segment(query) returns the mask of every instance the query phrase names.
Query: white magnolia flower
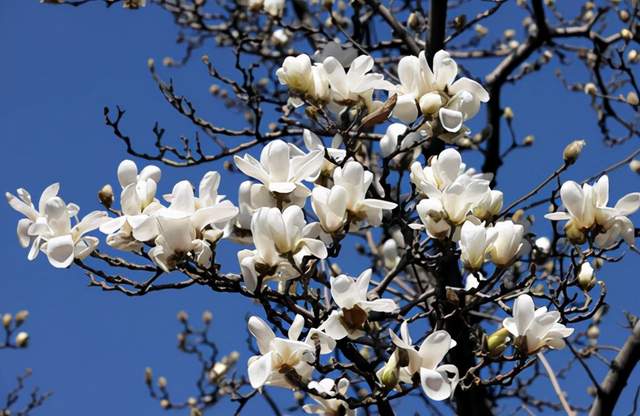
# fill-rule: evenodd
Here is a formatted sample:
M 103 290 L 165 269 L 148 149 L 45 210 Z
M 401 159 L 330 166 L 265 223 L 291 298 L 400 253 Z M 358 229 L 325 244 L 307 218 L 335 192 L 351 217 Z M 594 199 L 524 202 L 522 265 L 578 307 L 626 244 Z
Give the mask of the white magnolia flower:
M 162 207 L 155 197 L 158 183 L 161 177 L 161 172 L 158 167 L 151 165 L 145 167 L 139 174 L 137 166 L 132 160 L 123 160 L 119 165 L 117 172 L 118 179 L 122 189 L 120 201 L 122 215 L 104 222 L 100 227 L 100 231 L 108 235 L 106 241 L 111 246 L 122 250 L 133 251 L 141 248 L 141 243 L 154 237 L 155 231 L 155 224 L 150 218 L 150 214 Z M 152 231 L 147 227 L 153 227 Z
M 472 212 L 474 216 L 482 220 L 489 220 L 500 213 L 503 205 L 503 192 L 496 190 L 491 190 L 486 193 L 482 199 L 473 207 Z
M 567 228 L 569 232 L 572 228 L 579 233 L 583 233 L 597 224 L 605 231 L 596 237 L 596 244 L 601 247 L 608 248 L 618 242 L 621 237 L 632 247 L 635 243 L 635 230 L 632 222 L 627 218 L 640 208 L 640 193 L 638 192 L 628 194 L 618 200 L 614 207 L 608 207 L 609 193 L 609 181 L 607 175 L 603 175 L 593 186 L 586 184 L 581 186 L 572 180 L 563 183 L 560 193 L 563 204 L 567 212 L 562 211 L 546 214 L 545 218 L 552 220 L 568 220 Z
M 488 185 L 492 177 L 492 174 L 478 174 L 472 169 L 468 169 L 462 161 L 460 153 L 453 148 L 447 148 L 429 160 L 429 165 L 424 167 L 417 161 L 412 164 L 410 178 L 420 192 L 426 195 L 436 189 L 442 191 L 454 183 L 460 176 L 465 175 L 470 177 L 476 182 Z M 497 195 L 493 198 L 498 199 Z
M 425 116 L 438 114 L 438 118 L 444 129 L 450 132 L 458 132 L 465 121 L 473 117 L 479 110 L 481 102 L 487 102 L 490 98 L 485 89 L 478 83 L 468 78 L 464 77 L 455 81 L 459 67 L 446 51 L 441 50 L 436 53 L 433 62 L 433 72 L 429 66 L 423 51 L 418 57 L 412 56 L 403 57 L 398 64 L 398 76 L 400 80 L 400 84 L 397 88 L 399 96 L 394 112 L 394 116 L 408 123 L 415 121 L 419 114 L 419 108 Z
M 8 192 L 5 194 L 8 204 L 15 210 L 26 217 L 19 220 L 17 227 L 17 234 L 20 245 L 24 248 L 29 247 L 37 237 L 29 231 L 36 224 L 46 223 L 45 205 L 51 199 L 57 196 L 59 189 L 59 183 L 55 183 L 45 188 L 40 197 L 37 209 L 33 204 L 31 196 L 29 192 L 22 188 L 18 188 L 16 196 Z M 37 254 L 37 248 L 36 250 L 34 254 Z
M 323 231 L 327 234 L 332 234 L 342 230 L 347 219 L 347 206 L 348 192 L 343 186 L 335 185 L 330 189 L 317 185 L 313 188 L 311 201 L 312 207 L 318 218 Z
M 325 155 L 325 150 L 330 159 L 324 161 L 321 170 L 326 173 L 331 173 L 336 165 L 333 163 L 341 163 L 346 156 L 346 150 L 338 148 L 344 143 L 342 137 L 339 133 L 334 136 L 330 147 L 326 147 L 321 139 L 314 133 L 307 129 L 303 129 L 303 139 L 306 147 L 309 152 L 320 151 Z
M 76 204 L 67 204 L 58 196 L 59 184 L 55 183 L 45 189 L 41 195 L 37 210 L 34 205 L 29 192 L 21 188 L 17 190 L 18 197 L 9 193 L 5 194 L 10 207 L 26 216 L 18 222 L 17 233 L 20 244 L 25 248 L 31 245 L 28 256 L 28 260 L 35 260 L 40 250 L 46 254 L 51 265 L 57 268 L 66 268 L 76 259 L 84 259 L 97 247 L 99 240 L 95 237 L 84 235 L 98 228 L 108 215 L 104 212 L 96 211 L 92 212 L 79 221 L 77 219 L 79 208 Z M 71 218 L 76 218 L 77 225 L 71 226 Z
M 513 308 L 513 317 L 504 318 L 503 325 L 511 334 L 515 338 L 515 342 L 519 347 L 525 349 L 521 352 L 532 354 L 546 346 L 555 349 L 560 349 L 564 347 L 565 343 L 564 339 L 572 334 L 575 329 L 569 328 L 558 322 L 561 318 L 559 311 L 547 311 L 546 306 L 536 309 L 533 300 L 530 295 L 522 294 L 515 300 Z
M 283 46 L 287 44 L 289 40 L 289 35 L 286 30 L 282 29 L 276 29 L 272 34 L 271 39 L 273 43 L 279 46 Z
M 461 227 L 461 231 L 459 244 L 461 251 L 461 259 L 467 269 L 474 271 L 479 270 L 484 263 L 488 249 L 494 242 L 499 233 L 492 233 L 487 230 L 484 223 L 476 224 L 470 221 L 466 221 Z
M 411 132 L 406 134 L 408 127 L 401 123 L 392 123 L 387 129 L 384 135 L 380 141 L 381 155 L 386 158 L 398 149 L 398 145 L 400 144 L 400 150 L 404 150 L 409 148 L 418 142 L 421 137 L 419 132 Z M 416 146 L 411 153 L 412 159 L 414 159 L 418 157 L 421 151 L 420 147 Z M 399 139 L 401 140 L 399 144 Z
M 456 346 L 456 341 L 452 339 L 448 332 L 443 330 L 435 331 L 425 338 L 417 351 L 413 345 L 406 320 L 401 325 L 399 338 L 392 330 L 389 330 L 392 341 L 398 348 L 408 353 L 409 361 L 407 366 L 400 369 L 400 382 L 411 384 L 411 379 L 414 374 L 419 372 L 422 387 L 426 395 L 433 400 L 441 401 L 452 397 L 459 379 L 458 369 L 455 365 L 447 364 L 439 365 L 450 349 Z
M 398 309 L 396 302 L 390 299 L 378 299 L 371 301 L 367 300 L 367 294 L 372 272 L 369 268 L 363 272 L 356 280 L 343 274 L 336 277 L 332 276 L 330 282 L 332 298 L 339 308 L 333 311 L 324 323 L 320 327 L 326 334 L 337 340 L 347 337 L 351 339 L 357 339 L 365 334 L 364 329 L 369 312 L 384 312 L 391 313 Z
M 238 156 L 233 157 L 236 165 L 243 173 L 260 181 L 267 187 L 269 191 L 278 194 L 289 194 L 297 190 L 300 193 L 304 193 L 308 196 L 310 192 L 302 183 L 303 180 L 314 180 L 318 175 L 324 160 L 324 153 L 318 149 L 306 154 L 296 147 L 281 140 L 276 140 L 268 143 L 262 150 L 259 161 L 249 154 L 245 154 L 242 158 Z
M 498 266 L 505 267 L 511 264 L 517 257 L 523 246 L 523 242 L 524 227 L 519 224 L 515 224 L 510 220 L 498 222 L 488 230 L 488 237 L 492 242 L 488 250 L 491 261 Z
M 297 314 L 288 332 L 288 338 L 278 338 L 267 324 L 260 317 L 252 316 L 248 323 L 249 330 L 256 340 L 260 354 L 249 358 L 248 363 L 248 376 L 252 387 L 257 389 L 266 385 L 291 388 L 290 384 L 285 373 L 289 371 L 295 371 L 302 380 L 308 380 L 312 374 L 317 342 L 320 347 L 320 354 L 326 354 L 331 352 L 335 346 L 335 341 L 317 329 L 310 329 L 304 342 L 298 340 L 304 328 L 304 318 Z
M 213 254 L 209 242 L 202 239 L 198 239 L 195 228 L 192 226 L 190 217 L 177 218 L 161 217 L 156 218 L 159 234 L 154 241 L 155 246 L 149 251 L 149 256 L 164 272 L 169 272 L 173 269 L 181 262 L 190 257 L 194 260 L 201 266 L 205 268 L 210 267 Z
M 356 161 L 349 161 L 342 167 L 336 167 L 333 174 L 334 184 L 342 187 L 347 191 L 346 200 L 346 208 L 356 221 L 365 220 L 371 225 L 376 226 L 380 224 L 382 219 L 383 210 L 391 210 L 395 208 L 397 204 L 383 200 L 366 198 L 366 193 L 374 179 L 373 174 L 369 171 L 365 171 L 362 165 Z
M 291 104 L 297 107 L 304 103 L 299 96 L 308 97 L 321 101 L 327 100 L 329 95 L 329 81 L 326 73 L 321 65 L 312 65 L 311 60 L 307 54 L 302 54 L 295 57 L 289 57 L 285 58 L 282 67 L 275 72 L 280 84 L 287 86 L 294 96 L 290 97 Z M 272 0 L 275 1 L 284 1 L 282 0 Z
M 326 398 L 310 393 L 311 398 L 318 404 L 305 404 L 302 409 L 308 414 L 313 414 L 325 416 L 357 416 L 357 411 L 349 408 L 345 401 L 335 398 Z M 313 381 L 308 383 L 308 388 L 314 390 L 323 395 L 328 396 L 334 396 L 338 394 L 345 396 L 348 390 L 350 384 L 348 379 L 344 378 L 339 379 L 337 385 L 332 378 L 325 378 L 317 382 Z
M 254 291 L 257 287 L 261 275 L 263 282 L 271 280 L 284 281 L 294 278 L 298 275 L 289 260 L 290 255 L 297 267 L 301 265 L 305 257 L 312 256 L 322 260 L 328 255 L 325 243 L 315 238 L 319 235 L 319 223 L 306 223 L 302 209 L 293 204 L 281 212 L 278 208 L 261 208 L 254 214 L 251 224 L 251 230 L 256 250 L 243 250 L 238 253 L 238 257 L 242 270 L 242 274 L 248 289 Z
M 424 199 L 419 202 L 416 208 L 422 224 L 411 224 L 412 228 L 416 229 L 420 229 L 424 228 L 430 238 L 443 239 L 448 237 L 451 233 L 451 226 L 447 221 L 447 216 L 441 201 L 438 199 L 432 199 Z
M 334 102 L 340 106 L 351 105 L 362 100 L 370 111 L 372 108 L 372 95 L 374 89 L 392 90 L 394 88 L 392 84 L 384 80 L 384 75 L 375 73 L 369 73 L 373 67 L 374 61 L 372 57 L 367 55 L 360 55 L 351 62 L 348 72 L 345 72 L 344 68 L 340 62 L 334 57 L 328 57 L 324 60 L 322 65 L 331 86 L 331 95 Z
M 474 178 L 468 175 L 460 175 L 449 185 L 441 191 L 435 187 L 427 188 L 427 196 L 431 199 L 436 199 L 440 201 L 442 205 L 443 211 L 446 215 L 445 217 L 452 225 L 461 225 L 467 219 L 467 215 L 473 210 L 489 191 L 488 183 L 484 180 Z

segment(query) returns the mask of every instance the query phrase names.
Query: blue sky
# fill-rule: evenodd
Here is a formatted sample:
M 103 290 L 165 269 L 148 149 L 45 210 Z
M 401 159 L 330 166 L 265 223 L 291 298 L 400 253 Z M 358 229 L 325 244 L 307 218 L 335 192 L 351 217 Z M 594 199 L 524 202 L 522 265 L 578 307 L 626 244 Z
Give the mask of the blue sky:
M 179 56 L 171 16 L 154 7 L 135 12 L 93 5 L 77 9 L 42 5 L 35 1 L 7 0 L 0 4 L 0 79 L 2 84 L 0 106 L 0 135 L 5 151 L 0 171 L 0 190 L 13 192 L 17 187 L 26 187 L 36 198 L 44 187 L 55 181 L 61 182 L 63 198 L 79 203 L 85 213 L 97 208 L 95 193 L 105 182 L 116 183 L 115 172 L 118 162 L 127 155 L 102 122 L 102 106 L 120 104 L 128 111 L 124 123 L 128 133 L 140 141 L 150 140 L 153 123 L 159 119 L 169 138 L 194 134 L 193 128 L 178 118 L 162 99 L 147 70 L 147 57 Z M 51 415 L 90 413 L 95 416 L 119 414 L 154 414 L 160 411 L 158 404 L 147 397 L 142 375 L 146 365 L 167 377 L 176 398 L 189 394 L 195 375 L 195 363 L 175 350 L 177 326 L 175 315 L 182 308 L 197 318 L 206 307 L 214 313 L 214 331 L 222 351 L 241 350 L 245 361 L 245 316 L 254 309 L 246 299 L 230 295 L 220 295 L 198 287 L 176 292 L 158 293 L 134 299 L 88 287 L 81 270 L 57 270 L 50 267 L 43 256 L 30 264 L 15 237 L 16 214 L 8 206 L 0 204 L 0 262 L 5 266 L 0 281 L 0 313 L 28 309 L 31 313 L 26 329 L 32 334 L 32 344 L 27 351 L 3 352 L 0 356 L 0 393 L 13 386 L 15 375 L 26 367 L 34 368 L 34 383 L 56 393 L 38 414 Z M 568 94 L 551 73 L 533 75 L 516 89 L 506 87 L 503 102 L 514 108 L 518 135 L 535 134 L 535 151 L 515 152 L 501 172 L 500 188 L 511 202 L 560 164 L 562 147 L 577 137 L 589 141 L 580 162 L 563 178 L 581 179 L 614 162 L 633 149 L 633 143 L 604 151 L 586 96 Z M 623 263 L 610 265 L 599 276 L 607 281 L 611 310 L 607 326 L 602 329 L 602 340 L 617 345 L 624 339 L 622 311 L 638 312 L 635 294 L 639 256 L 631 253 Z M 197 58 L 194 65 L 173 74 L 180 92 L 191 95 L 207 117 L 221 123 L 223 110 L 207 93 L 210 80 Z M 612 175 L 612 200 L 637 187 L 639 178 L 624 168 Z M 179 178 L 197 182 L 207 168 L 184 170 L 164 168 L 161 188 L 165 193 Z M 573 397 L 584 397 L 584 374 L 562 383 Z M 238 177 L 223 182 L 221 191 L 235 199 Z M 219 260 L 231 270 L 237 269 L 234 253 L 227 249 Z M 356 276 L 360 271 L 357 264 L 347 264 L 346 270 Z M 627 393 L 620 407 L 629 410 L 632 395 Z M 552 363 L 568 356 L 547 354 Z M 483 75 L 489 67 L 479 65 L 476 74 Z M 636 373 L 630 385 L 636 387 L 640 379 Z M 469 161 L 479 167 L 481 161 L 472 157 Z M 583 76 L 578 70 L 569 74 Z

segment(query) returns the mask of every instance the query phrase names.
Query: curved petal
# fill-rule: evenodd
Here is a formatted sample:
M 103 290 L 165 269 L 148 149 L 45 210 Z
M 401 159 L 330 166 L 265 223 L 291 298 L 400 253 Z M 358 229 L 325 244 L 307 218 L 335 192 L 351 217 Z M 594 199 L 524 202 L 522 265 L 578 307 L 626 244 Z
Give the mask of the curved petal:
M 626 195 L 619 200 L 614 207 L 618 214 L 618 215 L 627 216 L 632 214 L 637 211 L 640 207 L 640 192 L 634 192 Z
M 297 341 L 299 338 L 302 331 L 304 327 L 304 319 L 300 314 L 296 314 L 296 315 L 288 331 L 288 337 L 290 340 Z
M 273 353 L 269 352 L 259 357 L 251 357 L 255 359 L 250 360 L 248 367 L 248 375 L 251 386 L 256 389 L 262 387 L 266 383 L 270 376 L 272 371 L 272 354 Z
M 442 125 L 447 131 L 455 133 L 459 131 L 462 126 L 464 120 L 464 116 L 462 112 L 445 108 L 441 108 L 439 111 L 439 119 Z
M 435 79 L 436 87 L 441 90 L 451 84 L 457 75 L 458 69 L 457 63 L 450 57 L 449 53 L 443 50 L 439 50 L 435 55 L 433 61 L 433 71 Z
M 416 120 L 419 114 L 417 105 L 414 94 L 404 94 L 397 97 L 397 101 L 392 113 L 393 117 L 397 118 L 406 123 L 410 123 Z
M 137 165 L 131 160 L 123 160 L 119 165 L 117 171 L 117 176 L 122 189 L 129 185 L 137 181 L 138 171 Z
M 440 372 L 425 368 L 420 368 L 420 375 L 421 385 L 426 395 L 433 400 L 440 401 L 448 399 L 452 393 L 451 385 L 449 383 L 448 379 L 443 376 Z
M 513 316 L 517 332 L 514 336 L 520 336 L 525 334 L 535 316 L 535 308 L 533 300 L 528 294 L 523 294 L 516 299 L 513 306 Z
M 319 328 L 332 338 L 336 340 L 342 339 L 348 336 L 349 334 L 347 330 L 344 326 L 341 321 L 341 313 L 338 311 L 333 311 L 327 319 Z
M 437 330 L 430 334 L 422 343 L 419 349 L 419 353 L 422 358 L 422 366 L 431 369 L 435 369 L 444 358 L 447 353 L 452 346 L 452 339 L 448 332 L 444 330 Z
M 250 155 L 247 154 L 242 158 L 238 156 L 234 156 L 234 161 L 239 170 L 249 177 L 252 177 L 260 181 L 266 185 L 269 181 L 269 175 L 258 161 Z
M 482 85 L 475 81 L 466 77 L 462 77 L 454 82 L 450 86 L 449 91 L 454 95 L 461 91 L 467 91 L 475 97 L 477 97 L 479 101 L 484 102 L 488 102 L 490 97 L 488 93 Z
M 316 239 L 308 238 L 303 238 L 302 240 L 304 244 L 312 255 L 319 259 L 325 259 L 328 255 L 327 249 L 325 244 L 321 241 Z
M 66 268 L 73 262 L 74 256 L 74 243 L 71 235 L 65 235 L 57 237 L 49 239 L 46 243 L 46 253 L 51 265 L 57 268 Z
M 270 344 L 273 339 L 275 339 L 275 334 L 267 324 L 260 318 L 256 316 L 250 316 L 248 323 L 248 328 L 251 334 L 255 337 L 259 350 L 263 354 L 265 354 L 271 350 Z
M 45 206 L 47 201 L 51 198 L 57 196 L 60 187 L 59 183 L 53 183 L 46 188 L 42 193 L 39 200 L 38 208 L 40 212 L 44 212 Z

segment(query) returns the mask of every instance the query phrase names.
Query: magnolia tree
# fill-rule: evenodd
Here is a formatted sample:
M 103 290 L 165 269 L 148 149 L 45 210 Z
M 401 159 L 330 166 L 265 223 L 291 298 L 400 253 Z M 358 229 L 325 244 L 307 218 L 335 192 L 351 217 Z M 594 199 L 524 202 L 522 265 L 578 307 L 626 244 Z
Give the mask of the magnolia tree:
M 631 192 L 615 202 L 609 201 L 609 172 L 627 165 L 638 173 L 640 149 L 609 167 L 595 167 L 591 178 L 580 178 L 571 172 L 586 142 L 569 138 L 556 170 L 530 191 L 506 196 L 499 189 L 499 168 L 517 148 L 535 152 L 533 136 L 518 136 L 512 110 L 501 103 L 502 89 L 538 71 L 554 70 L 567 93 L 576 92 L 575 108 L 591 106 L 603 141 L 612 146 L 638 139 L 638 85 L 633 67 L 639 60 L 638 2 L 616 0 L 556 5 L 553 0 L 470 2 L 415 2 L 286 0 L 154 0 L 152 5 L 172 14 L 185 55 L 163 60 L 166 67 L 178 69 L 198 54 L 213 83 L 208 90 L 227 107 L 230 117 L 244 113 L 242 128 L 230 128 L 222 116 L 208 121 L 172 82 L 165 82 L 150 59 L 149 69 L 166 102 L 195 126 L 195 137 L 170 144 L 160 123 L 154 127 L 153 152 L 143 151 L 123 128 L 124 109 L 104 109 L 105 122 L 136 162 L 126 159 L 117 166 L 118 186 L 107 185 L 98 193 L 102 208 L 80 217 L 78 205 L 62 200 L 58 183 L 45 188 L 36 204 L 26 189 L 7 194 L 8 203 L 24 217 L 18 221 L 18 238 L 31 260 L 40 255 L 54 267 L 83 269 L 94 287 L 134 296 L 195 286 L 240 297 L 262 309 L 246 323 L 253 357 L 219 356 L 208 311 L 201 328 L 181 312 L 180 350 L 198 357 L 202 370 L 194 396 L 179 402 L 170 396 L 166 380 L 145 372 L 150 393 L 166 409 L 185 409 L 198 416 L 226 397 L 237 404 L 238 415 L 249 401 L 262 397 L 267 409 L 277 415 L 292 411 L 324 415 L 395 414 L 404 400 L 420 414 L 450 410 L 462 415 L 502 414 L 509 407 L 530 413 L 554 411 L 611 415 L 640 355 L 640 327 L 635 316 L 628 314 L 628 340 L 618 347 L 599 342 L 599 328 L 606 314 L 607 264 L 637 253 L 632 215 L 640 206 L 640 192 Z M 202 181 L 162 184 L 160 165 L 197 169 Z M 561 385 L 566 375 L 580 371 L 585 397 L 567 397 Z M 226 199 L 222 177 L 242 175 L 237 200 Z M 109 7 L 118 4 L 143 13 L 144 0 L 94 0 Z M 220 263 L 218 248 L 230 242 L 242 245 L 235 258 Z M 518 15 L 522 25 L 494 35 L 490 27 L 511 22 Z M 583 79 L 572 80 L 562 75 L 568 66 L 582 66 Z M 482 166 L 470 166 L 463 161 L 474 152 L 484 159 Z M 484 60 L 487 73 L 469 73 L 466 67 Z M 563 368 L 553 368 L 545 356 L 565 356 Z M 276 390 L 292 392 L 289 404 L 271 397 Z M 77 7 L 93 0 L 47 0 Z M 604 378 L 595 377 L 596 366 L 605 366 Z M 208 170 L 218 160 L 224 172 Z M 467 127 L 474 117 L 478 132 Z M 209 59 L 206 53 L 233 59 Z

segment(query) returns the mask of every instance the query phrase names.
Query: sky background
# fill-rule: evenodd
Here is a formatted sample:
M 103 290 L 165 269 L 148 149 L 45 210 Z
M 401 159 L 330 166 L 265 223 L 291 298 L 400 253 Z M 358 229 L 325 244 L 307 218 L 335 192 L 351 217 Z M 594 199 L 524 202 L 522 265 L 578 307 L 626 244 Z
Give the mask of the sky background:
M 139 142 L 151 140 L 151 128 L 157 119 L 167 130 L 167 137 L 192 136 L 195 130 L 175 114 L 161 97 L 148 72 L 146 59 L 180 55 L 171 16 L 153 6 L 136 12 L 94 5 L 77 9 L 47 6 L 32 0 L 4 0 L 0 5 L 0 138 L 4 151 L 0 172 L 0 190 L 13 192 L 23 186 L 37 199 L 46 185 L 59 180 L 65 200 L 78 203 L 85 214 L 98 207 L 95 194 L 104 183 L 117 184 L 115 169 L 126 155 L 123 147 L 103 124 L 102 107 L 120 104 L 128 111 L 123 126 Z M 223 353 L 237 348 L 242 354 L 240 369 L 244 372 L 246 315 L 254 309 L 246 299 L 231 295 L 219 295 L 200 287 L 133 298 L 88 287 L 86 278 L 80 270 L 54 270 L 42 255 L 31 264 L 14 236 L 19 215 L 0 203 L 0 261 L 5 270 L 0 277 L 0 313 L 28 309 L 31 313 L 26 327 L 33 339 L 28 350 L 1 352 L 0 357 L 0 394 L 13 387 L 15 375 L 27 367 L 34 369 L 33 384 L 55 393 L 37 415 L 69 415 L 160 414 L 158 403 L 148 399 L 142 373 L 147 365 L 168 378 L 173 397 L 182 398 L 191 393 L 196 373 L 195 363 L 175 349 L 178 326 L 174 316 L 182 308 L 197 318 L 205 308 L 214 311 L 214 333 Z M 578 164 L 562 178 L 580 180 L 613 163 L 637 146 L 637 140 L 612 150 L 604 147 L 585 96 L 567 93 L 549 71 L 531 76 L 516 89 L 506 88 L 502 102 L 513 107 L 518 135 L 535 134 L 535 151 L 515 152 L 501 172 L 499 184 L 507 203 L 522 195 L 561 163 L 561 151 L 572 139 L 583 138 L 589 142 Z M 599 276 L 607 281 L 611 311 L 601 340 L 618 345 L 625 339 L 623 311 L 638 312 L 637 299 L 639 256 L 631 253 L 623 263 L 609 265 Z M 239 114 L 228 115 L 206 92 L 211 82 L 197 58 L 194 64 L 173 74 L 180 92 L 193 97 L 205 116 L 216 122 L 240 123 Z M 159 194 L 167 192 L 177 180 L 188 179 L 196 184 L 207 169 L 219 169 L 216 165 L 185 170 L 164 168 Z M 615 199 L 638 187 L 638 177 L 626 167 L 611 175 L 611 200 Z M 580 372 L 562 385 L 573 398 L 584 397 L 585 376 Z M 631 407 L 632 394 L 640 381 L 637 370 L 618 410 L 625 415 Z M 220 190 L 234 201 L 239 177 L 223 180 Z M 237 261 L 230 249 L 217 258 L 230 271 L 237 270 Z M 546 355 L 557 366 L 568 356 L 566 352 Z M 346 263 L 345 270 L 353 276 L 360 273 L 359 265 Z M 479 168 L 481 160 L 472 158 L 465 160 Z M 489 67 L 480 66 L 474 74 L 483 75 Z M 231 408 L 226 406 L 213 414 L 227 414 Z M 503 21 L 520 22 L 515 13 Z M 214 51 L 209 51 L 213 61 L 223 58 Z M 255 414 L 257 407 L 249 407 L 249 414 Z M 540 394 L 553 394 L 549 387 Z M 584 76 L 577 70 L 569 75 Z

